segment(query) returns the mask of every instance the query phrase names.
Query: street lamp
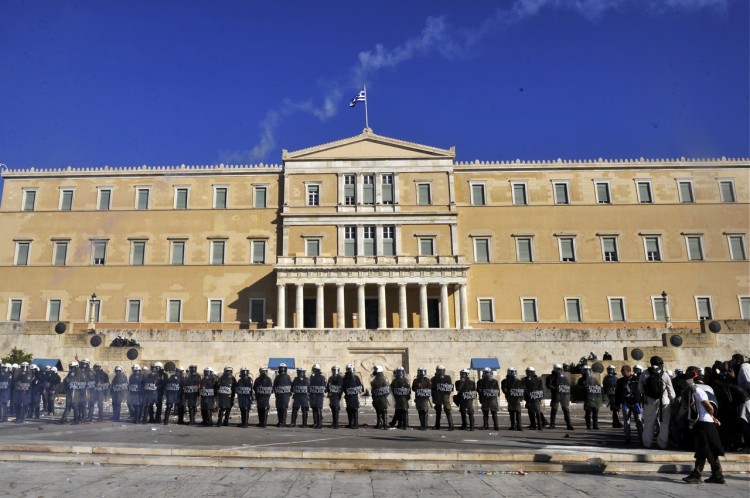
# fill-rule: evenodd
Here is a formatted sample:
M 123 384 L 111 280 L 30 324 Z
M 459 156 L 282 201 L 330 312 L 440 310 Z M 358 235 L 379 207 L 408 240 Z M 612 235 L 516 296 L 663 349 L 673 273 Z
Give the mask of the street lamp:
M 95 322 L 95 305 L 97 297 L 93 292 L 90 298 L 89 323 L 88 327 L 90 331 L 94 332 L 96 327 Z
M 668 295 L 665 290 L 661 294 L 661 296 L 663 300 L 665 319 L 665 326 L 668 328 L 672 327 L 671 326 L 669 308 Z

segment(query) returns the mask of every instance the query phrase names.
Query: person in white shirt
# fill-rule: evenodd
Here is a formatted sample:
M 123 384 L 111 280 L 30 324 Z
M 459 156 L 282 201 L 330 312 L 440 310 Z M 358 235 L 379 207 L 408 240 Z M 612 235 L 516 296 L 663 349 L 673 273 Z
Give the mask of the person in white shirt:
M 692 432 L 695 448 L 695 465 L 693 471 L 683 479 L 686 483 L 695 484 L 700 483 L 705 464 L 707 460 L 711 469 L 711 476 L 703 482 L 721 484 L 725 483 L 719 458 L 724 453 L 717 427 L 721 425 L 717 416 L 716 398 L 711 387 L 703 384 L 703 379 L 698 368 L 690 366 L 684 376 L 690 388 L 692 397 L 688 417 L 689 421 L 692 425 Z

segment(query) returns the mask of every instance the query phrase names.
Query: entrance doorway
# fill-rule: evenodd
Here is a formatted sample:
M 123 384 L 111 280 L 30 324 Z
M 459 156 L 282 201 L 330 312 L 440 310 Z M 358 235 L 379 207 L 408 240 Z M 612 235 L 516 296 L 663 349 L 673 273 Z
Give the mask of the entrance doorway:
M 429 328 L 440 328 L 440 299 L 427 299 L 428 325 Z
M 316 298 L 305 298 L 303 304 L 303 328 L 316 328 Z
M 365 298 L 365 329 L 378 329 L 378 298 Z

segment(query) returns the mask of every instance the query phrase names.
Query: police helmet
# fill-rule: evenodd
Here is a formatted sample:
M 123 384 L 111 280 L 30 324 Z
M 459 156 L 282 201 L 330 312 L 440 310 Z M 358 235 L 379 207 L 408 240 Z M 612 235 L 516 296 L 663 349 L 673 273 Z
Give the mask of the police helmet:
M 11 370 L 13 368 L 12 364 L 8 363 L 3 364 L 4 368 Z
M 51 367 L 51 372 L 56 373 L 58 372 L 56 371 L 58 371 L 56 367 Z
M 22 367 L 28 367 L 29 365 L 29 363 L 27 362 L 23 362 L 19 365 Z
M 296 370 L 297 376 L 300 377 L 304 377 L 306 370 L 304 367 L 297 367 Z
M 553 366 L 553 370 L 556 371 L 562 371 L 563 369 L 563 365 L 558 363 Z
M 176 372 L 184 372 L 184 367 L 178 366 L 176 366 L 175 369 Z
M 123 370 L 123 368 L 122 367 L 118 365 L 119 366 L 115 366 L 114 371 L 117 372 L 122 372 Z
M 30 366 L 30 370 L 35 371 L 35 370 L 39 370 L 39 367 L 35 364 L 32 363 Z
M 248 374 L 249 372 L 249 368 L 243 366 L 243 367 L 240 368 L 240 373 L 243 374 Z
M 376 364 L 376 365 L 373 366 L 372 374 L 374 375 L 385 372 L 384 371 L 384 367 Z
M 13 363 L 12 366 L 13 369 L 17 369 L 19 368 L 19 364 L 15 363 Z
M 69 363 L 69 368 L 77 368 L 79 365 L 77 361 L 73 361 Z
M 280 363 L 278 367 L 278 373 L 287 373 L 287 365 L 284 363 Z
M 680 368 L 676 368 L 674 371 L 674 376 L 677 377 L 684 375 L 684 370 Z
M 346 373 L 354 373 L 354 365 L 352 364 L 347 364 L 345 368 L 346 368 Z
M 204 369 L 204 375 L 208 374 L 212 371 L 211 367 L 206 366 Z
M 224 368 L 224 372 L 233 372 L 233 367 L 231 366 L 225 366 Z
M 443 365 L 438 365 L 436 368 L 436 374 L 439 375 L 444 375 L 445 373 L 445 366 Z
M 536 372 L 534 367 L 532 366 L 528 366 L 530 367 L 527 367 L 525 371 L 526 371 L 527 375 L 529 373 L 534 373 Z
M 93 366 L 94 370 L 102 369 L 101 368 L 101 364 L 97 363 L 96 362 Z
M 162 370 L 163 368 L 163 364 L 161 362 L 157 362 L 152 365 L 152 366 L 158 369 L 158 370 Z
M 190 364 L 188 368 L 191 373 L 196 373 L 197 371 L 197 364 Z
M 613 365 L 609 365 L 607 368 L 607 372 L 610 373 L 616 373 L 616 367 Z
M 492 376 L 492 370 L 490 367 L 486 367 L 482 370 L 484 378 L 485 377 L 488 378 Z
M 141 367 L 137 364 L 136 364 L 132 366 L 132 370 L 135 372 L 139 372 L 141 371 Z
M 517 372 L 517 369 L 513 367 L 511 367 L 507 369 L 507 375 L 510 376 L 516 376 Z
M 465 368 L 460 370 L 460 375 L 463 376 L 468 376 L 470 372 L 469 369 Z
M 264 375 L 267 374 L 268 370 L 268 368 L 269 367 L 263 366 L 259 368 L 259 373 L 260 375 Z
M 399 378 L 404 376 L 405 371 L 403 367 L 399 366 L 394 371 L 394 375 Z
M 321 371 L 321 366 L 317 363 L 313 365 L 311 370 L 315 373 L 320 373 Z
M 637 364 L 633 369 L 633 371 L 637 374 L 639 374 L 643 372 L 643 366 L 642 366 L 639 364 Z
M 589 375 L 591 372 L 591 367 L 588 365 L 583 365 L 581 369 L 582 375 Z
M 339 367 L 334 365 L 334 366 L 331 367 L 331 371 L 333 375 L 339 374 L 340 370 L 340 368 Z
M 427 369 L 423 367 L 419 367 L 417 370 L 418 375 L 421 376 L 425 376 L 427 373 Z
M 49 371 L 51 370 L 51 366 L 47 365 L 46 367 L 45 365 L 45 371 Z

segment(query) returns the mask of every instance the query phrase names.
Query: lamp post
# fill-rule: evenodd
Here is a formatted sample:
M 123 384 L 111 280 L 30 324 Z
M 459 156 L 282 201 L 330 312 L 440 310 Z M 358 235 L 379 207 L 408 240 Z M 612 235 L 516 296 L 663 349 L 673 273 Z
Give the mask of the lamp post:
M 90 298 L 89 308 L 89 322 L 88 327 L 90 331 L 94 332 L 96 327 L 95 322 L 95 305 L 97 297 L 93 292 Z
M 665 290 L 661 294 L 662 299 L 663 299 L 665 319 L 665 325 L 667 328 L 671 328 L 671 323 L 670 319 L 669 306 L 668 295 Z

